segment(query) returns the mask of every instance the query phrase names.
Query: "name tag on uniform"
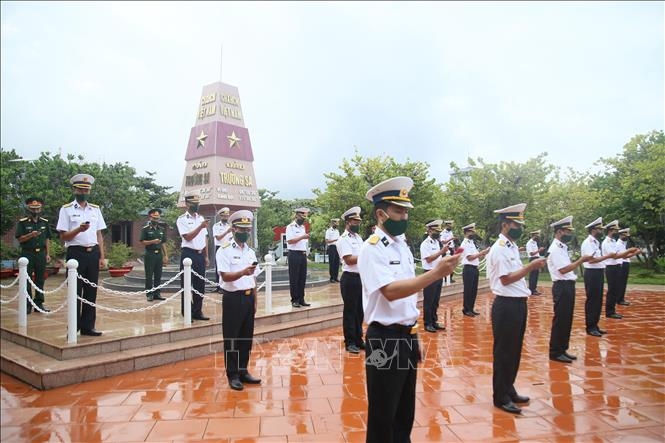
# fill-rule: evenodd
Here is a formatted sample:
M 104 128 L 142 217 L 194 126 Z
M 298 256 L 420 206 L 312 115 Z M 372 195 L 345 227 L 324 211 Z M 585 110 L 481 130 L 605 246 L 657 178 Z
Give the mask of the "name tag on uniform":
M 238 260 L 242 257 L 238 256 L 234 256 L 233 259 L 236 259 Z
M 392 265 L 399 265 L 401 262 L 398 260 L 391 260 L 389 264 Z

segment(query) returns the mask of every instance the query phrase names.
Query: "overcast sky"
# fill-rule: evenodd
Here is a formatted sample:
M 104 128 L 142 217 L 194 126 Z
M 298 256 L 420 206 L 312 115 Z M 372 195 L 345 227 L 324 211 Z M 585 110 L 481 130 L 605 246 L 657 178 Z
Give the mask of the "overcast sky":
M 664 2 L 370 3 L 186 2 L 113 3 L 1 2 L 1 147 L 15 150 L 25 158 L 35 158 L 43 151 L 83 154 L 89 162 L 129 162 L 141 175 L 154 170 L 159 184 L 179 190 L 185 167 L 184 157 L 190 131 L 194 125 L 203 86 L 220 80 L 220 47 L 223 43 L 222 81 L 238 87 L 246 126 L 252 140 L 257 187 L 280 191 L 281 198 L 312 197 L 311 188 L 325 186 L 323 173 L 337 171 L 342 157 L 352 158 L 356 146 L 362 156 L 390 155 L 399 160 L 428 161 L 431 174 L 441 182 L 447 181 L 451 160 L 464 167 L 468 156 L 492 162 L 525 160 L 547 150 L 551 164 L 587 172 L 598 158 L 616 156 L 633 135 L 664 128 Z

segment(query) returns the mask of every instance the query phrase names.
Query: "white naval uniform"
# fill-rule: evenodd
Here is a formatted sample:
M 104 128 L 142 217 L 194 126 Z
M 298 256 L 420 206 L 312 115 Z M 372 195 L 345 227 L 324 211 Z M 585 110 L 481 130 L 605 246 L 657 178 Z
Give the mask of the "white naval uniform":
M 64 205 L 60 208 L 56 230 L 65 232 L 70 231 L 78 227 L 84 222 L 90 222 L 90 227 L 85 231 L 79 233 L 72 239 L 64 243 L 64 247 L 73 246 L 83 246 L 88 247 L 98 244 L 97 237 L 97 231 L 102 230 L 107 228 L 99 206 L 88 202 L 85 207 L 81 207 L 76 200 L 68 204 Z
M 326 231 L 325 235 L 325 239 L 326 241 L 330 241 L 332 242 L 326 244 L 326 246 L 336 246 L 337 242 L 340 237 L 339 231 L 333 227 L 329 227 Z
M 562 275 L 559 270 L 571 264 L 567 245 L 559 240 L 555 238 L 552 242 L 548 250 L 549 255 L 547 259 L 547 264 L 551 277 L 552 281 L 557 281 L 566 280 L 575 281 L 577 277 L 576 273 L 572 270 Z
M 191 240 L 187 240 L 182 236 L 189 233 L 196 229 L 205 219 L 205 218 L 197 213 L 192 215 L 188 212 L 186 212 L 177 218 L 177 226 L 179 234 L 182 238 L 181 248 L 186 248 L 185 247 L 199 251 L 205 248 L 207 244 L 207 237 L 208 233 L 207 229 L 201 229 L 197 235 Z
M 288 242 L 290 240 L 303 235 L 306 234 L 306 230 L 305 225 L 298 225 L 295 221 L 287 225 L 285 235 L 286 233 L 286 241 Z M 308 239 L 302 239 L 292 244 L 287 243 L 287 248 L 289 250 L 307 252 Z
M 449 247 L 445 255 L 452 255 L 455 245 L 453 237 L 454 237 L 454 234 L 452 230 L 448 231 L 444 229 L 441 233 L 440 235 L 440 239 L 442 243 L 442 245 L 444 245 L 448 244 Z
M 437 257 L 437 258 L 430 262 L 425 259 L 435 254 L 441 250 L 440 242 L 428 235 L 426 239 L 421 242 L 420 249 L 421 262 L 423 270 L 429 270 L 433 269 L 442 258 L 441 256 Z
M 246 244 L 242 248 L 234 241 L 223 244 L 217 251 L 216 256 L 217 269 L 221 272 L 225 273 L 242 271 L 253 263 L 258 261 L 255 254 L 255 251 Z M 231 292 L 249 289 L 256 287 L 255 277 L 259 275 L 261 270 L 257 264 L 253 275 L 244 275 L 235 281 L 227 282 L 220 278 L 222 289 Z
M 601 247 L 602 255 L 607 255 L 618 252 L 618 242 L 609 236 L 606 236 L 602 243 Z M 605 266 L 620 265 L 623 261 L 623 259 L 608 258 L 604 262 Z
M 418 293 L 393 301 L 386 299 L 381 292 L 381 288 L 395 281 L 411 278 L 415 277 L 414 258 L 403 236 L 398 236 L 394 240 L 377 226 L 374 234 L 365 241 L 358 256 L 358 267 L 362 281 L 363 289 L 363 306 L 365 323 L 377 322 L 384 325 L 398 324 L 407 325 L 414 325 L 418 318 L 420 313 L 417 307 Z
M 590 235 L 582 242 L 581 249 L 581 255 L 583 256 L 588 255 L 597 258 L 603 255 L 601 251 L 600 244 L 596 238 Z M 583 267 L 587 269 L 604 269 L 606 265 L 604 260 L 596 263 L 584 262 Z
M 338 240 L 337 245 L 338 253 L 342 262 L 342 272 L 348 272 L 359 273 L 359 271 L 357 263 L 352 265 L 347 264 L 342 258 L 346 256 L 358 256 L 360 252 L 363 242 L 362 237 L 358 234 L 345 230 Z
M 476 246 L 474 241 L 467 238 L 464 238 L 459 248 L 463 248 L 463 252 L 461 254 L 462 258 L 461 259 L 462 266 L 467 265 L 479 266 L 480 261 L 478 257 L 473 260 L 469 260 L 467 256 L 473 255 L 477 255 L 479 252 Z
M 215 247 L 221 246 L 229 242 L 233 241 L 233 233 L 230 231 L 220 240 L 217 239 L 217 237 L 226 231 L 231 227 L 230 223 L 222 223 L 220 220 L 213 225 L 212 229 L 214 245 Z
M 525 249 L 529 260 L 532 260 L 536 258 L 539 258 L 539 248 L 537 242 L 533 239 L 531 239 L 526 242 Z
M 523 266 L 520 257 L 517 245 L 502 234 L 500 234 L 498 239 L 491 248 L 487 258 L 487 272 L 490 283 L 491 291 L 496 295 L 508 297 L 528 297 L 531 293 L 526 283 L 524 277 L 508 285 L 503 285 L 499 277 L 507 275 L 522 268 Z

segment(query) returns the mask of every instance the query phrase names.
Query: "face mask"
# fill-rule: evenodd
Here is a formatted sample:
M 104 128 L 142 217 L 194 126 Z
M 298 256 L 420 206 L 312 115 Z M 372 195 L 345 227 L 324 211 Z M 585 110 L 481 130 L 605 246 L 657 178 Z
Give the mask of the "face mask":
M 305 221 L 305 219 L 303 218 L 298 218 L 297 217 L 296 222 L 299 225 L 303 225 Z
M 602 233 L 597 231 L 594 233 L 592 233 L 592 235 L 595 239 L 600 240 L 602 236 Z
M 446 231 L 450 232 L 452 229 L 451 227 L 446 227 Z
M 616 240 L 617 239 L 619 238 L 619 233 L 613 233 L 611 237 Z
M 88 200 L 88 194 L 75 194 L 75 197 L 76 201 L 80 203 Z
M 522 236 L 523 230 L 522 228 L 512 228 L 508 231 L 508 235 L 511 239 L 516 240 L 517 240 Z
M 572 235 L 568 234 L 564 234 L 563 236 L 562 234 L 561 240 L 563 243 L 567 243 L 571 241 L 573 237 Z
M 235 239 L 238 243 L 246 243 L 249 237 L 249 233 L 243 232 L 237 232 L 233 234 Z
M 358 233 L 360 230 L 360 225 L 350 225 L 349 228 L 350 231 L 354 233 Z
M 161 218 L 151 218 L 150 220 L 153 225 L 155 225 L 159 223 L 160 219 Z
M 228 223 L 228 218 L 223 218 L 222 217 L 221 222 L 225 224 Z
M 28 211 L 31 216 L 36 219 L 40 215 L 41 211 L 41 210 L 39 211 Z
M 197 204 L 194 204 L 190 205 L 190 212 L 194 213 L 198 211 L 199 207 L 199 205 Z
M 431 237 L 434 239 L 439 239 L 440 237 L 440 233 L 436 232 L 438 233 L 432 233 Z

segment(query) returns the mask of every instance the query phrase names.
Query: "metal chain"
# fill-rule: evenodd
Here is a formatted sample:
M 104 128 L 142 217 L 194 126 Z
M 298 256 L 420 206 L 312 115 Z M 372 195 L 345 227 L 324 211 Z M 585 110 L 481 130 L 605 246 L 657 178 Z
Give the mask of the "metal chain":
M 123 313 L 134 313 L 146 311 L 154 309 L 163 305 L 174 299 L 177 296 L 183 293 L 183 289 L 180 290 L 164 300 L 141 308 L 129 309 L 123 309 L 107 307 L 100 305 L 96 304 L 85 299 L 80 296 L 76 296 L 81 302 L 97 308 L 103 310 L 112 312 Z M 134 293 L 130 293 L 131 295 L 136 294 Z
M 19 278 L 18 275 L 13 282 L 6 286 L 0 284 L 0 288 L 5 289 L 7 289 L 13 286 L 18 282 Z
M 79 274 L 76 276 L 85 283 L 92 287 L 100 289 L 102 292 L 114 294 L 119 295 L 128 295 L 132 296 L 144 294 L 158 290 L 159 290 L 167 286 L 174 281 L 183 274 L 184 271 L 181 271 L 169 280 L 156 287 L 147 290 L 132 292 L 118 291 L 106 288 L 100 285 L 95 284 Z
M 195 271 L 192 268 L 191 272 L 192 274 L 210 285 L 218 287 L 219 285 L 220 284 L 207 279 L 207 278 L 200 275 Z
M 45 295 L 54 293 L 62 288 L 67 285 L 67 279 L 66 279 L 62 282 L 60 286 L 55 289 L 48 291 L 43 290 L 37 287 L 36 285 L 28 275 L 28 281 L 31 286 L 37 291 Z
M 18 298 L 19 294 L 18 290 L 16 294 L 13 298 L 12 298 L 8 300 L 4 300 L 0 299 L 0 304 L 7 304 L 12 302 Z
M 202 294 L 198 291 L 196 289 L 192 288 L 192 292 L 202 297 L 202 298 L 206 298 L 211 301 L 215 303 L 222 304 L 222 300 L 220 298 L 219 300 L 208 295 Z
M 50 315 L 57 313 L 65 307 L 67 303 L 67 299 L 65 298 L 62 304 L 57 308 L 53 310 L 48 311 L 44 310 L 39 307 L 38 306 L 30 296 L 27 296 L 26 298 L 32 306 L 34 310 L 39 312 L 43 314 Z

